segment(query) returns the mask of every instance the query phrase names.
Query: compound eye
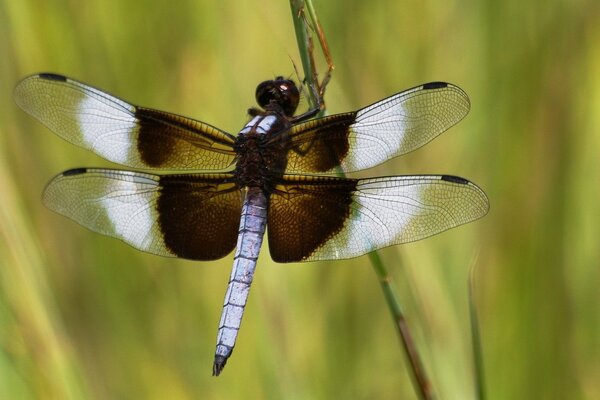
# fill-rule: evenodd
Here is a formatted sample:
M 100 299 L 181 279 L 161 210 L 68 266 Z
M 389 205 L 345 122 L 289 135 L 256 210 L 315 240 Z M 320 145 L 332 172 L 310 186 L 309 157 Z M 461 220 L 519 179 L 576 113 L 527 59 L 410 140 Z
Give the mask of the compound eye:
M 272 100 L 276 101 L 276 93 L 277 91 L 275 81 L 270 80 L 260 83 L 257 87 L 255 97 L 258 105 L 264 109 Z
M 272 103 L 274 103 L 279 106 L 287 116 L 292 116 L 297 108 L 299 101 L 299 92 L 295 82 L 279 77 L 274 80 L 265 81 L 259 84 L 256 90 L 256 102 L 264 109 Z

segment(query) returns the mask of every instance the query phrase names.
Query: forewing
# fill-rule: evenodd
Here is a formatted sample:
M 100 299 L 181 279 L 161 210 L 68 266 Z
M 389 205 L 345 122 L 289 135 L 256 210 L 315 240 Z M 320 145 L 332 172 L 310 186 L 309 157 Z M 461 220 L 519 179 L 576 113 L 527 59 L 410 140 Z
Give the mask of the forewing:
M 19 106 L 64 139 L 74 144 L 94 152 L 109 161 L 137 168 L 148 168 L 214 170 L 224 169 L 233 163 L 235 155 L 233 145 L 235 138 L 229 134 L 205 123 L 170 113 L 132 105 L 100 90 L 60 75 L 50 74 L 38 74 L 26 78 L 17 85 L 14 92 L 15 100 Z
M 395 157 L 412 151 L 424 145 L 465 117 L 469 110 L 470 104 L 467 94 L 455 85 L 442 82 L 433 82 L 407 90 L 387 98 L 355 112 L 333 115 L 295 125 L 290 132 L 291 147 L 288 156 L 287 173 L 333 173 L 340 169 L 346 173 L 373 167 Z

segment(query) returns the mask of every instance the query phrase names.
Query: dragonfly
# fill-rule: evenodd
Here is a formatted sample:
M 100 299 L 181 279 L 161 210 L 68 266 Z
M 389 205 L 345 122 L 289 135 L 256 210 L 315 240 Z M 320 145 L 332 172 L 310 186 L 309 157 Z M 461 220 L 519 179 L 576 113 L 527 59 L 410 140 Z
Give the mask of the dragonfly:
M 367 169 L 423 146 L 466 116 L 471 106 L 467 94 L 457 86 L 443 82 L 430 82 L 403 91 L 356 111 L 316 118 L 319 106 L 296 115 L 301 93 L 294 81 L 281 77 L 259 83 L 256 90 L 257 107 L 248 110 L 248 121 L 236 136 L 207 123 L 159 110 L 136 106 L 96 88 L 58 74 L 42 73 L 27 77 L 16 86 L 14 93 L 16 104 L 62 138 L 108 160 L 137 170 L 159 169 L 177 171 L 157 174 L 131 170 L 91 168 L 71 168 L 52 179 L 43 192 L 44 205 L 93 231 L 122 240 L 137 249 L 156 255 L 203 261 L 220 259 L 235 251 L 217 335 L 213 374 L 219 376 L 233 351 L 266 230 L 272 260 L 283 263 L 353 258 L 385 247 L 419 240 L 480 218 L 488 212 L 489 204 L 485 193 L 470 180 L 451 175 L 418 175 L 388 176 L 360 179 L 335 176 L 338 172 L 350 173 Z

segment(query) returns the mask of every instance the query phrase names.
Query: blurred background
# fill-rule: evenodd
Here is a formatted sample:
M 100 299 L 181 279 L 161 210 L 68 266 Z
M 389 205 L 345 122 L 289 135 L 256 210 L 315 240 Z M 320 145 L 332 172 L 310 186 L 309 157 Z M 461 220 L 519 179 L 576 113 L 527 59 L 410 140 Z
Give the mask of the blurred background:
M 247 398 L 296 399 L 415 399 L 405 357 L 375 275 L 366 256 L 347 261 L 282 265 L 273 263 L 265 250 L 261 257 L 237 346 L 221 378 L 211 377 L 216 332 L 233 256 L 207 264 L 161 258 L 141 253 L 114 239 L 99 236 L 44 208 L 39 197 L 45 185 L 58 172 L 75 166 L 116 166 L 65 142 L 16 107 L 12 98 L 13 87 L 23 76 L 42 71 L 58 72 L 96 86 L 131 102 L 197 118 L 235 133 L 244 125 L 257 83 L 279 74 L 295 77 L 294 64 L 300 65 L 288 1 L 228 1 L 224 0 L 161 2 L 101 0 L 0 0 L 0 377 L 0 399 L 54 399 L 228 399 Z M 600 399 L 600 163 L 600 2 L 592 0 L 564 1 L 400 1 L 314 0 L 337 67 L 326 96 L 329 113 L 354 110 L 406 88 L 429 81 L 444 80 L 460 85 L 472 98 L 470 116 L 424 148 L 356 176 L 432 173 L 456 174 L 474 181 L 488 193 L 492 210 L 484 219 L 420 242 L 384 249 L 380 254 L 391 271 L 418 346 L 439 399 L 474 399 L 472 344 L 468 314 L 468 274 L 474 266 L 475 298 L 479 316 L 489 399 Z

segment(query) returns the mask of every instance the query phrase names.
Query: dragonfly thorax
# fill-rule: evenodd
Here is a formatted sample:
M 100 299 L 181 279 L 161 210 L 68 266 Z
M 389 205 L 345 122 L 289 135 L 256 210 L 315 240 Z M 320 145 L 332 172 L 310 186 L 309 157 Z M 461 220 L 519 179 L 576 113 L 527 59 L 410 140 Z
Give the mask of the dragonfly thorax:
M 234 147 L 238 156 L 238 160 L 235 171 L 239 184 L 243 186 L 259 186 L 265 188 L 271 188 L 278 179 L 283 175 L 287 162 L 288 134 L 291 124 L 286 116 L 276 112 L 265 112 L 256 116 L 240 131 Z

